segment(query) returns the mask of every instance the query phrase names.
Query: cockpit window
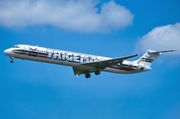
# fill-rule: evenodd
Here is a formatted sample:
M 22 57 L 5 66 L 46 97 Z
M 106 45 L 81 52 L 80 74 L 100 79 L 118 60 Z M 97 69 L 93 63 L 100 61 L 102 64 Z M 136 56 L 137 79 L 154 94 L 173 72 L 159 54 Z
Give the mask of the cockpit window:
M 14 48 L 21 48 L 17 45 L 16 45 L 14 46 L 12 47 Z
M 15 48 L 16 48 L 16 44 L 15 46 L 12 47 Z

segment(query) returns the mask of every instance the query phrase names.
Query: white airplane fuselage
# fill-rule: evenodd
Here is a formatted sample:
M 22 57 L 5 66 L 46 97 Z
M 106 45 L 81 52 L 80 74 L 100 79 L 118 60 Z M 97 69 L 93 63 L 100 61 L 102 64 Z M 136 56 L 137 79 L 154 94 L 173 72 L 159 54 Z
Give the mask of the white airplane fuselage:
M 102 68 L 98 68 L 95 66 L 90 66 L 85 64 L 96 62 L 94 63 L 100 64 L 104 61 L 114 59 L 112 58 L 104 57 L 100 56 L 85 54 L 74 52 L 62 50 L 53 49 L 42 47 L 27 45 L 16 45 L 13 47 L 5 50 L 4 53 L 12 59 L 11 62 L 14 62 L 13 58 L 23 59 L 26 60 L 30 60 L 48 63 L 57 64 L 62 65 L 69 66 L 73 67 L 74 73 L 76 75 L 84 74 L 94 72 L 97 70 L 115 73 L 126 74 L 142 72 L 150 70 L 152 68 L 144 66 L 134 61 L 130 61 L 124 60 L 120 63 L 117 63 L 113 65 Z M 103 63 L 102 66 L 104 65 Z

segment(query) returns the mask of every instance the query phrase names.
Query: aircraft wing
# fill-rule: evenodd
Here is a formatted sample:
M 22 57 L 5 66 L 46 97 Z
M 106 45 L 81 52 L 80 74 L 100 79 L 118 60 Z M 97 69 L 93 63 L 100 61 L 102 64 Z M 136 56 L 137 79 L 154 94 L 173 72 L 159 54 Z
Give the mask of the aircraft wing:
M 73 67 L 73 71 L 75 75 L 87 74 L 85 73 L 89 72 L 93 72 L 97 70 L 97 69 L 101 70 L 113 65 L 118 64 L 116 63 L 120 63 L 122 65 L 123 60 L 137 56 L 140 56 L 140 54 L 136 54 L 128 56 L 127 56 L 116 58 L 109 59 L 105 60 L 92 62 L 84 63 L 81 64 L 77 66 Z
M 117 58 L 113 58 L 111 59 L 99 61 L 91 62 L 80 64 L 82 65 L 90 67 L 93 67 L 97 69 L 103 69 L 109 66 L 110 66 L 114 65 L 118 63 L 122 64 L 123 60 L 137 56 L 139 56 L 139 54 L 133 54 L 135 55 L 126 56 Z

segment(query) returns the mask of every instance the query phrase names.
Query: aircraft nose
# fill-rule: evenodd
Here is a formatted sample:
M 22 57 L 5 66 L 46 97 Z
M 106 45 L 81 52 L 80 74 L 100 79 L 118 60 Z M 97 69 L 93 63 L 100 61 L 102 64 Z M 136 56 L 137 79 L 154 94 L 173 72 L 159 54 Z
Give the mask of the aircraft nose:
M 12 53 L 11 49 L 6 49 L 5 51 L 4 49 L 4 54 L 7 55 L 11 54 Z

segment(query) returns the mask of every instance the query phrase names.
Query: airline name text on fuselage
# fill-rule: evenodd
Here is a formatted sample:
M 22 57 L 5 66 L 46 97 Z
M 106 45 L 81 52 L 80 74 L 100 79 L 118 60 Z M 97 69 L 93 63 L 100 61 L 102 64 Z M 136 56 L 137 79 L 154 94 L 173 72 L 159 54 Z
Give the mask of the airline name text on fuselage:
M 98 61 L 98 58 L 94 56 L 81 54 L 78 54 L 65 51 L 55 51 L 51 52 L 47 52 L 47 55 L 49 59 L 60 60 L 74 62 L 80 63 L 89 62 Z

